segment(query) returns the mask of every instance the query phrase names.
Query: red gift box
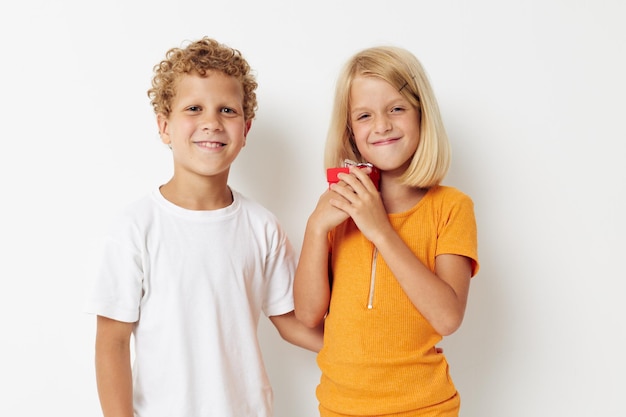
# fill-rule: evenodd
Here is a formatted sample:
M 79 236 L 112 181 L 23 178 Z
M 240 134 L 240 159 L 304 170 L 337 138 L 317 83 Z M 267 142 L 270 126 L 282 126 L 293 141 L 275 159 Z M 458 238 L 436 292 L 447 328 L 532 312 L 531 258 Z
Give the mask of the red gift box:
M 327 180 L 329 184 L 340 182 L 337 176 L 340 173 L 349 173 L 349 167 L 337 167 L 335 168 L 331 168 L 327 169 Z M 379 188 L 380 174 L 379 170 L 372 166 L 363 164 L 358 164 L 360 165 L 355 165 L 360 168 L 364 168 L 368 166 L 372 167 L 371 168 L 371 172 L 369 174 L 370 178 L 376 187 L 377 191 Z

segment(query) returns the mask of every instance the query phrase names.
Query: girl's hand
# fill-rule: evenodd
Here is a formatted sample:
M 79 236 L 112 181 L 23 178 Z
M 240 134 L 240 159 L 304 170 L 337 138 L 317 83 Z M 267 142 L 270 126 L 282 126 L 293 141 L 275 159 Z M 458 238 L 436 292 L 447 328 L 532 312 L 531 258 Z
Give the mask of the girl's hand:
M 338 196 L 343 198 L 333 198 L 329 201 L 332 206 L 349 215 L 368 240 L 374 242 L 376 237 L 387 228 L 391 228 L 386 211 L 379 192 L 369 177 L 369 168 L 363 168 L 351 167 L 349 174 L 342 173 L 337 176 L 341 181 L 335 184 L 332 184 L 330 188 L 334 193 L 333 197 Z
M 324 233 L 327 233 L 350 217 L 347 213 L 334 206 L 330 201 L 346 201 L 342 196 L 331 190 L 327 190 L 320 197 L 317 205 L 310 217 L 309 222 L 311 222 L 315 225 L 316 229 L 320 230 Z

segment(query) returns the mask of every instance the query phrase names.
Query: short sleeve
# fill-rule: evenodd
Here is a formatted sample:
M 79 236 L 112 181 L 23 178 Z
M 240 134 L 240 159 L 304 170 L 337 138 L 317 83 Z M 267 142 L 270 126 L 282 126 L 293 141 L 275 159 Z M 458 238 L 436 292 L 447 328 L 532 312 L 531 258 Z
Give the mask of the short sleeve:
M 272 253 L 268 256 L 265 268 L 265 277 L 267 281 L 265 300 L 263 304 L 263 311 L 266 316 L 273 316 L 285 314 L 294 310 L 293 291 L 293 279 L 295 275 L 296 261 L 295 252 L 287 236 L 281 228 L 277 224 L 276 244 Z
M 141 250 L 133 242 L 130 228 L 125 228 L 118 224 L 106 237 L 103 246 L 102 256 L 99 268 L 96 272 L 94 281 L 87 298 L 85 309 L 87 313 L 99 315 L 123 322 L 136 322 L 139 318 L 139 313 L 142 294 L 142 284 L 143 272 Z
M 476 275 L 479 269 L 477 231 L 473 202 L 469 196 L 457 191 L 456 193 L 451 194 L 442 201 L 440 221 L 438 227 L 438 239 L 436 255 L 445 254 L 453 254 L 467 257 L 472 260 L 472 276 Z

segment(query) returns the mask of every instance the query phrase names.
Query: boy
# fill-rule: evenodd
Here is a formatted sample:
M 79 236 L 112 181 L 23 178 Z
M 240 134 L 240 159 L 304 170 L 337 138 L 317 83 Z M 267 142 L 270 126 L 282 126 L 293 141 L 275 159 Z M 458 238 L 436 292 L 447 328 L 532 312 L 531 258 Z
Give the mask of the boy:
M 293 314 L 292 279 L 295 267 L 294 253 L 286 235 L 273 215 L 259 205 L 233 190 L 227 184 L 230 166 L 245 145 L 257 104 L 255 91 L 257 84 L 246 61 L 238 51 L 205 37 L 183 48 L 172 48 L 158 65 L 148 94 L 155 112 L 161 140 L 171 148 L 174 162 L 174 174 L 168 182 L 126 209 L 117 219 L 105 243 L 103 262 L 87 310 L 97 315 L 96 356 L 96 374 L 99 397 L 105 417 L 195 417 L 208 416 L 231 417 L 269 417 L 272 413 L 272 393 L 263 364 L 256 333 L 260 313 L 267 315 L 286 341 L 316 352 L 322 345 L 321 329 L 309 330 L 298 322 Z M 134 337 L 134 364 L 131 372 L 130 336 Z

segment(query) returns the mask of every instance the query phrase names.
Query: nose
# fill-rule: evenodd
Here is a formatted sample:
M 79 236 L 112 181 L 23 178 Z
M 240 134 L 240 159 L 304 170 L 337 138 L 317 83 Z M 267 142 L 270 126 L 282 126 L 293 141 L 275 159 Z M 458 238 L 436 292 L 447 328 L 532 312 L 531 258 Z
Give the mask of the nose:
M 381 115 L 375 118 L 375 132 L 379 134 L 381 134 L 389 131 L 392 130 L 392 124 L 388 117 L 385 115 Z
M 221 130 L 222 126 L 221 121 L 218 115 L 209 113 L 205 113 L 202 117 L 201 122 L 201 129 L 206 132 L 217 131 Z

